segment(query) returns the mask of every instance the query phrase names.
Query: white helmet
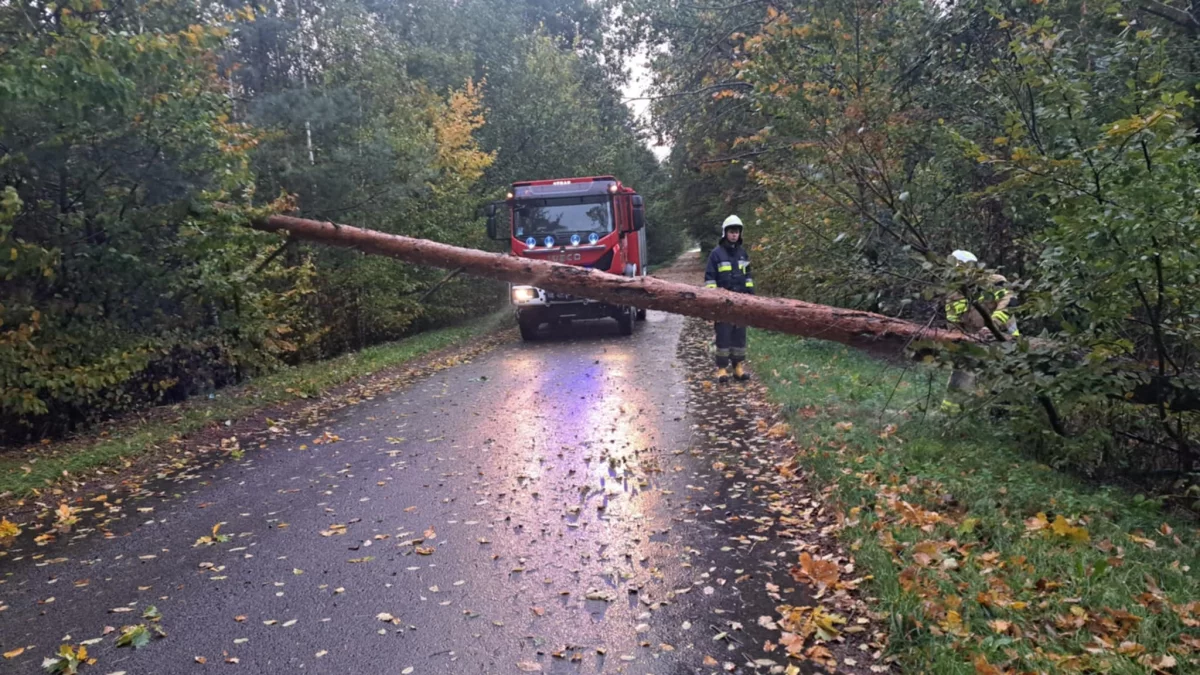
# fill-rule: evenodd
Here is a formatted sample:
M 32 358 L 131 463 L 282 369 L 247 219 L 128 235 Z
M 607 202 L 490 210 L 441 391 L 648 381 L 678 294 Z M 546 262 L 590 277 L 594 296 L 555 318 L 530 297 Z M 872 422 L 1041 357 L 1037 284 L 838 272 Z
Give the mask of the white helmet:
M 960 264 L 973 263 L 978 262 L 977 257 L 972 253 L 962 249 L 953 251 L 950 255 Z
M 733 227 L 744 228 L 744 224 L 738 216 L 734 215 L 729 215 L 724 221 L 722 225 L 722 236 L 724 236 L 727 229 Z

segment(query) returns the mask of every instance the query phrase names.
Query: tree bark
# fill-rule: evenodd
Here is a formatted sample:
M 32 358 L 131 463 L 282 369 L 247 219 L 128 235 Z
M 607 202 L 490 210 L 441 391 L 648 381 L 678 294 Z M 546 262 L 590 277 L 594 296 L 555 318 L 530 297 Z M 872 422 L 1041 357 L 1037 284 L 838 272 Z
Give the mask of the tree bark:
M 532 286 L 613 304 L 656 310 L 771 330 L 810 338 L 835 341 L 862 349 L 885 349 L 898 352 L 916 340 L 949 343 L 987 340 L 987 334 L 972 335 L 954 330 L 938 329 L 873 313 L 838 308 L 788 299 L 761 297 L 670 282 L 650 277 L 625 277 L 574 266 L 459 247 L 348 226 L 286 216 L 274 216 L 251 223 L 255 229 L 272 232 L 285 232 L 294 238 L 357 249 L 366 253 L 391 257 L 418 265 L 461 270 L 469 274 Z M 1200 389 L 1186 383 L 1148 375 L 1120 399 L 1132 404 L 1164 405 L 1174 412 L 1200 410 Z
M 384 255 L 415 264 L 450 269 L 460 268 L 470 274 L 521 284 L 623 306 L 660 310 L 704 319 L 754 327 L 812 338 L 835 341 L 857 347 L 872 346 L 901 348 L 918 339 L 945 342 L 972 340 L 971 336 L 957 331 L 932 328 L 878 314 L 837 308 L 788 299 L 761 297 L 664 281 L 651 277 L 625 277 L 570 265 L 475 250 L 337 224 L 284 216 L 273 216 L 252 224 L 258 230 L 289 233 L 292 237 L 361 250 L 366 253 Z

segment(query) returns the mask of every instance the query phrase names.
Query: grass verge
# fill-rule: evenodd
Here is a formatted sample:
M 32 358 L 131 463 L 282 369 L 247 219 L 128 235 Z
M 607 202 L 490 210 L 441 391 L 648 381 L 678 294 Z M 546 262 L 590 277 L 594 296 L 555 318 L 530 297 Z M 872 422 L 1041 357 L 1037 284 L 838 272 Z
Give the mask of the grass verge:
M 930 397 L 940 403 L 945 372 L 886 364 L 839 345 L 756 331 L 750 338 L 751 358 L 773 401 L 785 411 L 800 449 L 796 460 L 819 482 L 829 487 L 844 520 L 840 535 L 854 552 L 859 572 L 871 576 L 877 608 L 890 624 L 890 647 L 908 672 L 991 674 L 1011 672 L 1200 673 L 1200 537 L 1195 522 L 1169 517 L 1154 503 L 1116 489 L 1088 485 L 1029 459 L 1013 442 L 990 432 L 990 419 L 923 419 L 920 409 Z
M 160 444 L 196 431 L 217 420 L 233 420 L 262 409 L 300 399 L 312 398 L 332 388 L 385 369 L 403 365 L 439 350 L 465 344 L 497 330 L 511 321 L 511 311 L 500 312 L 456 326 L 424 332 L 406 339 L 378 345 L 327 360 L 290 367 L 218 392 L 210 399 L 191 400 L 170 409 L 175 413 L 143 423 L 120 424 L 103 438 L 87 437 L 56 444 L 27 453 L 0 458 L 0 495 L 24 496 L 67 475 L 75 476 L 133 458 Z

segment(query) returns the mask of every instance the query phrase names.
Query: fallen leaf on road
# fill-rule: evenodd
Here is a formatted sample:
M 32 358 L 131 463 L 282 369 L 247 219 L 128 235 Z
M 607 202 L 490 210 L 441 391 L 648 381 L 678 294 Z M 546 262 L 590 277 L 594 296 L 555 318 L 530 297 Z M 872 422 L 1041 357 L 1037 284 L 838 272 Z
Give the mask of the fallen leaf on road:
M 326 530 L 320 530 L 320 535 L 327 537 L 346 534 L 347 529 L 347 525 L 341 524 L 333 524 Z
M 835 561 L 814 559 L 807 551 L 799 555 L 800 567 L 793 567 L 790 571 L 791 576 L 798 582 L 808 582 L 815 586 L 823 592 L 827 588 L 835 588 L 840 575 L 839 565 Z
M 78 671 L 79 667 L 85 663 L 94 663 L 94 659 L 88 659 L 86 647 L 82 646 L 74 648 L 67 644 L 62 644 L 56 656 L 44 658 L 42 668 L 51 673 L 60 673 L 66 675 L 75 675 Z
M 222 523 L 217 523 L 212 527 L 211 534 L 199 537 L 193 545 L 195 547 L 202 546 L 209 546 L 218 543 L 228 542 L 231 539 L 229 535 L 218 534 Z
M 11 659 L 21 655 L 25 651 L 25 647 L 20 647 L 9 651 L 2 654 L 5 659 Z
M 524 661 L 517 664 L 518 669 L 524 672 L 542 672 L 542 666 L 535 662 Z
M 22 529 L 17 525 L 7 520 L 7 518 L 0 518 L 0 540 L 12 539 L 20 535 Z
M 123 627 L 121 632 L 116 641 L 116 647 L 122 647 L 129 646 L 136 649 L 146 646 L 150 641 L 151 636 L 146 626 L 142 624 Z

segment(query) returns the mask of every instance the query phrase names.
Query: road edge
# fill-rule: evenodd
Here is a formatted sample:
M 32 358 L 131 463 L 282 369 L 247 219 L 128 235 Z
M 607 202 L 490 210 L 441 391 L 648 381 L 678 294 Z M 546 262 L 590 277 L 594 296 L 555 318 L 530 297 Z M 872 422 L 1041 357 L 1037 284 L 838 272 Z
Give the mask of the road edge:
M 156 478 L 180 472 L 203 457 L 211 457 L 216 451 L 239 456 L 245 445 L 234 448 L 221 442 L 232 437 L 247 438 L 271 425 L 302 419 L 311 422 L 341 407 L 365 390 L 398 389 L 466 359 L 477 357 L 512 338 L 513 327 L 509 311 L 503 309 L 478 320 L 429 332 L 292 369 L 307 372 L 327 371 L 325 375 L 336 379 L 314 395 L 299 389 L 289 390 L 269 376 L 252 380 L 221 392 L 223 408 L 204 400 L 190 400 L 174 406 L 162 406 L 132 415 L 115 428 L 103 429 L 54 444 L 27 446 L 7 453 L 0 470 L 7 471 L 53 462 L 56 480 L 39 485 L 31 479 L 25 487 L 9 488 L 0 495 L 0 513 L 12 516 L 83 498 L 119 485 L 139 484 L 148 469 L 155 469 Z M 396 359 L 382 367 L 365 370 L 355 368 L 352 362 L 367 351 L 397 347 Z M 68 459 L 89 452 L 95 454 L 95 461 L 72 472 L 58 470 Z M 266 397 L 247 393 L 253 389 L 262 389 L 264 385 L 272 389 Z M 47 470 L 37 472 L 41 480 L 46 480 Z M 345 373 L 335 372 L 338 367 L 347 368 Z

